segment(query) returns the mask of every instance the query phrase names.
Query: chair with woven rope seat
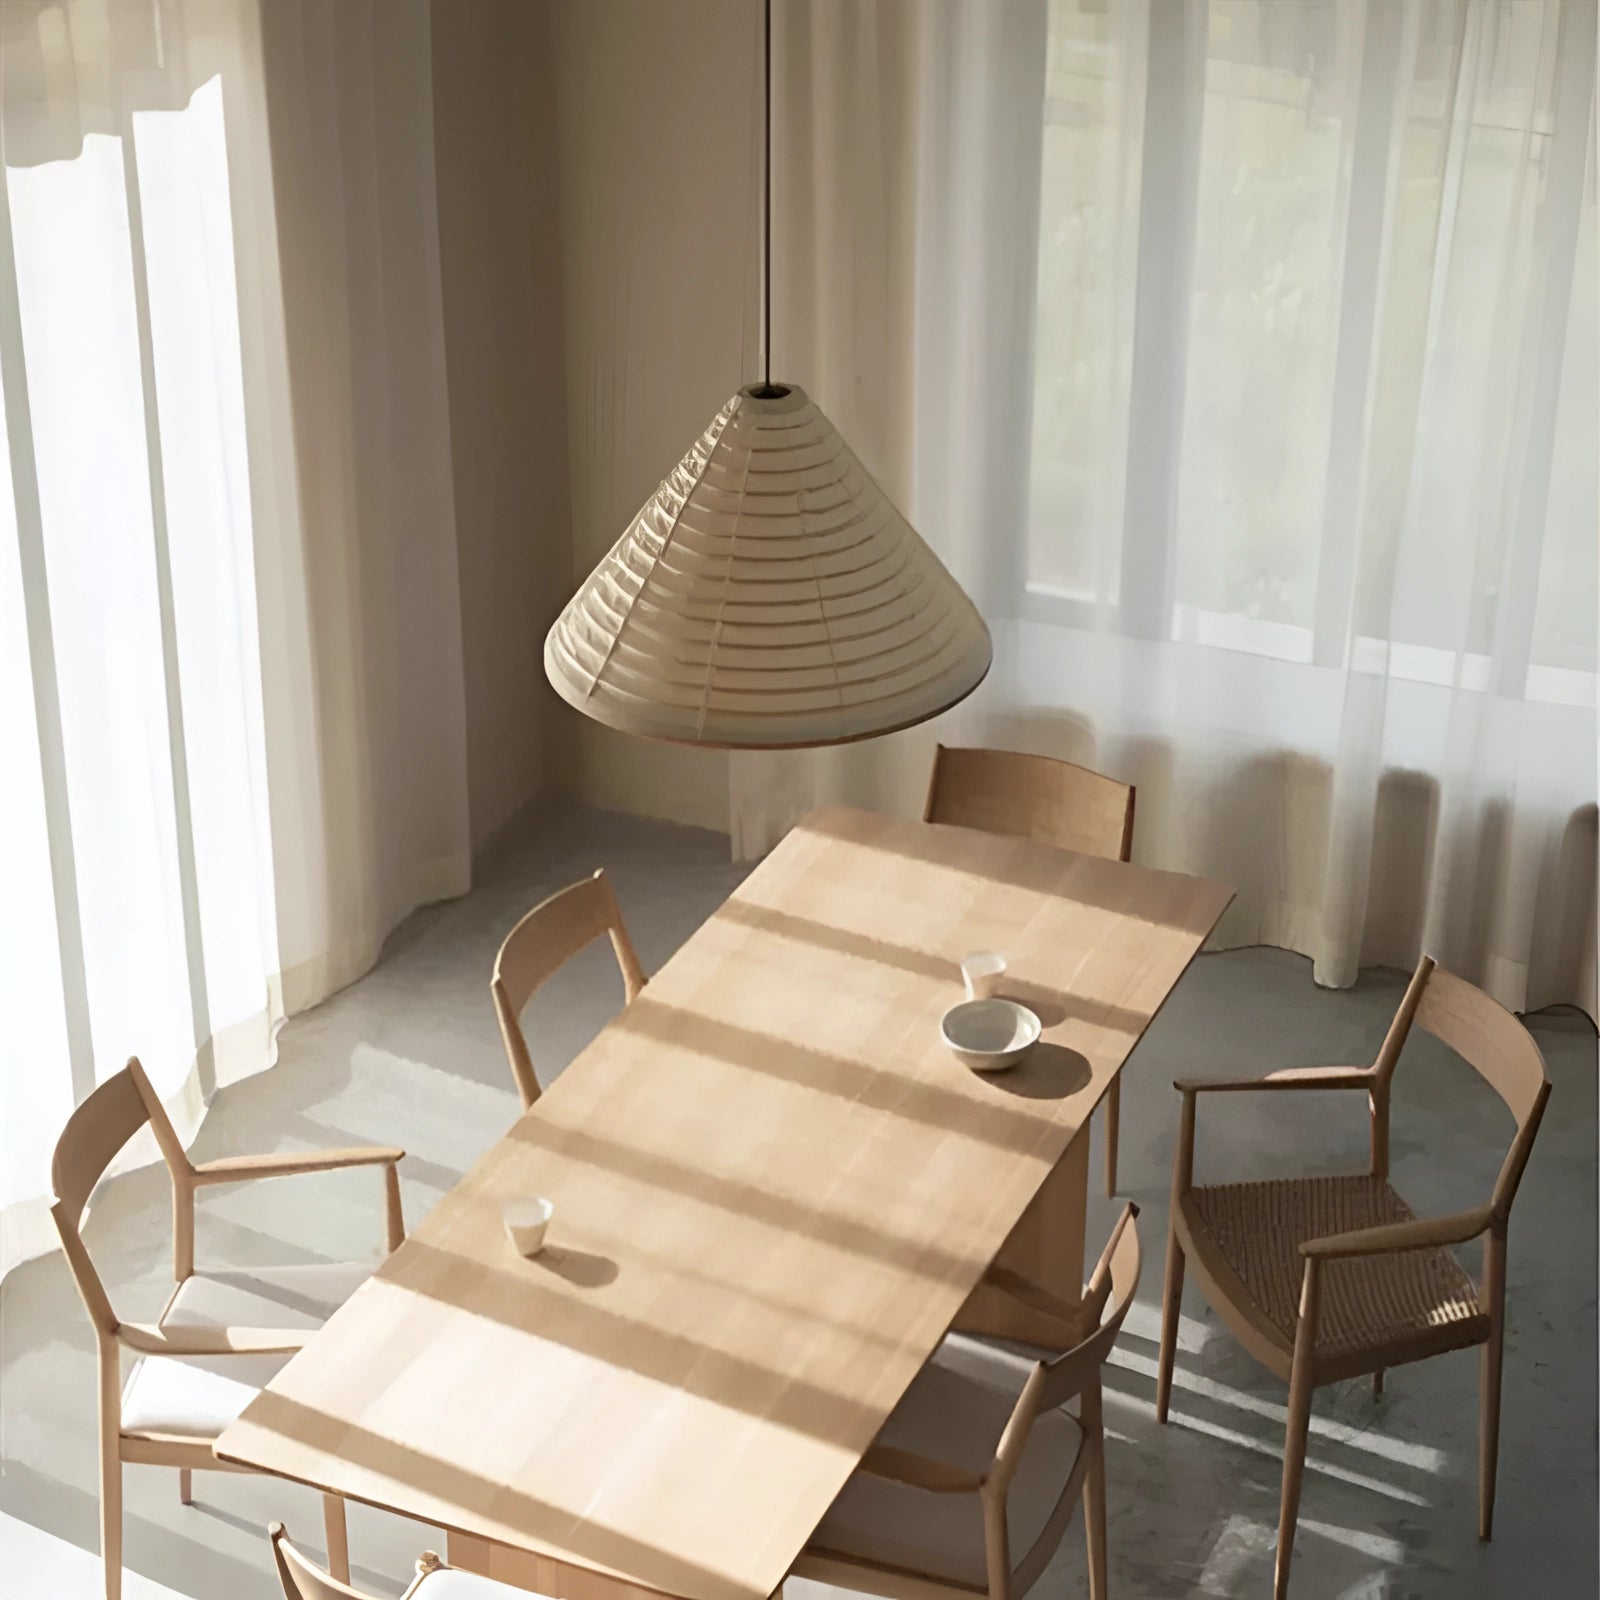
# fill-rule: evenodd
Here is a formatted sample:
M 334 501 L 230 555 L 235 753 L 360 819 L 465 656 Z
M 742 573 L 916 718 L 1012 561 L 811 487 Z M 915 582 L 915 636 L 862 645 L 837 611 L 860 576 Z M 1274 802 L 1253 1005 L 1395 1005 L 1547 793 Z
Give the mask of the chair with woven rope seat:
M 623 978 L 626 1005 L 645 987 L 646 977 L 621 915 L 617 899 L 603 868 L 587 878 L 554 893 L 525 914 L 507 936 L 498 952 L 491 981 L 491 992 L 511 1069 L 525 1111 L 538 1100 L 541 1090 L 519 1016 L 533 996 L 565 963 L 603 934 L 608 935 Z
M 529 1591 L 483 1576 L 447 1566 L 431 1551 L 425 1551 L 417 1562 L 415 1576 L 398 1600 L 528 1600 Z M 286 1600 L 374 1600 L 376 1598 L 339 1580 L 307 1558 L 290 1540 L 282 1523 L 272 1523 L 268 1530 L 278 1574 Z
M 1090 1330 L 1061 1354 L 1046 1353 L 951 1332 L 914 1380 L 791 1569 L 791 1575 L 900 1600 L 1020 1600 L 1041 1576 L 1066 1532 L 1076 1497 L 1083 1496 L 1091 1600 L 1104 1600 L 1106 1589 L 1105 1464 L 1101 1372 L 1136 1291 L 1140 1269 L 1135 1205 L 1122 1212 L 1077 1307 L 1068 1307 L 1002 1272 L 990 1280 L 1032 1310 L 1054 1317 L 1063 1329 Z M 1063 1408 L 1075 1397 L 1080 1401 L 1076 1417 Z
M 1086 854 L 1125 862 L 1131 859 L 1136 789 L 1087 768 L 1055 758 L 1002 750 L 940 746 L 936 748 L 923 820 L 1027 839 Z M 1105 1191 L 1108 1197 L 1117 1193 L 1121 1074 L 1111 1081 L 1105 1097 Z
M 404 1152 L 386 1147 L 227 1157 L 203 1163 L 192 1162 L 138 1060 L 133 1059 L 76 1107 L 58 1140 L 53 1161 L 53 1215 L 73 1278 L 93 1324 L 97 1340 L 102 1552 L 107 1600 L 118 1600 L 122 1573 L 122 1464 L 128 1462 L 174 1467 L 179 1471 L 180 1498 L 188 1504 L 193 1470 L 244 1471 L 214 1456 L 212 1443 L 315 1331 L 372 1272 L 373 1264 L 335 1262 L 219 1271 L 195 1270 L 195 1206 L 197 1189 L 208 1185 L 375 1165 L 383 1168 L 386 1188 L 386 1246 L 392 1251 L 404 1238 L 397 1164 Z M 81 1236 L 81 1223 L 91 1193 L 117 1153 L 148 1123 L 169 1173 L 173 1191 L 175 1288 L 154 1324 L 119 1320 Z M 347 1570 L 344 1507 L 338 1496 L 323 1497 L 330 1560 L 340 1572 Z M 136 1357 L 125 1385 L 122 1378 L 123 1353 Z
M 1249 1351 L 1290 1386 L 1275 1578 L 1276 1600 L 1286 1595 L 1314 1387 L 1370 1373 L 1380 1394 L 1385 1369 L 1453 1350 L 1481 1346 L 1479 1536 L 1490 1538 L 1497 1463 L 1504 1319 L 1505 1257 L 1509 1214 L 1551 1089 L 1538 1046 L 1521 1022 L 1480 990 L 1422 958 L 1372 1066 L 1292 1069 L 1249 1080 L 1179 1080 L 1183 1114 L 1175 1154 L 1157 1394 L 1157 1419 L 1166 1422 L 1186 1266 L 1192 1269 L 1209 1302 Z M 1390 1090 L 1400 1052 L 1413 1025 L 1435 1036 L 1471 1065 L 1510 1109 L 1517 1126 L 1488 1203 L 1453 1215 L 1420 1220 L 1388 1181 Z M 1201 1093 L 1349 1089 L 1366 1091 L 1371 1121 L 1369 1173 L 1199 1186 L 1193 1184 L 1196 1101 Z M 1483 1281 L 1475 1284 L 1450 1247 L 1483 1239 Z

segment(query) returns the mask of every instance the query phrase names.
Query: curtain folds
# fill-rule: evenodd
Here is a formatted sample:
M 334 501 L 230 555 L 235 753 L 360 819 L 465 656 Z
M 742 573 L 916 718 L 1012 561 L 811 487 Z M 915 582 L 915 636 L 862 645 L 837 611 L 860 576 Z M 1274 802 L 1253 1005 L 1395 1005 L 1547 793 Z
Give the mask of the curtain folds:
M 241 299 L 261 315 L 252 442 L 275 469 L 256 476 L 271 534 L 256 541 L 264 610 L 279 631 L 263 660 L 281 970 L 290 1014 L 354 980 L 371 966 L 388 931 L 418 905 L 465 892 L 471 876 L 461 625 L 435 186 L 429 0 L 369 0 L 329 7 L 318 0 L 274 0 L 261 6 L 261 96 L 249 127 L 270 132 L 268 148 L 251 150 L 250 193 L 266 201 L 253 212 L 255 257 L 267 270 L 241 280 Z
M 1410 965 L 1423 947 L 1518 1010 L 1567 1001 L 1594 1011 L 1596 625 L 1595 8 L 1591 0 L 1328 0 L 1289 7 L 1262 0 L 1023 0 L 1009 4 L 795 4 L 779 42 L 777 351 L 982 606 L 997 637 L 996 667 L 979 695 L 936 725 L 866 747 L 732 761 L 735 848 L 759 854 L 800 811 L 828 798 L 915 809 L 933 740 L 1004 743 L 1093 765 L 1140 786 L 1136 859 L 1223 878 L 1239 888 L 1218 944 L 1276 943 L 1313 957 L 1318 982 L 1344 986 L 1364 964 Z M 911 63 L 885 92 L 869 63 Z
M 0 1270 L 54 1242 L 44 1213 L 54 1139 L 75 1102 L 138 1053 L 187 1137 L 216 1086 L 270 1065 L 280 1022 L 366 970 L 389 929 L 418 903 L 465 891 L 469 869 L 463 690 L 432 152 L 427 0 L 272 0 L 6 0 L 0 11 L 0 369 L 7 435 L 0 461 L 0 812 Z

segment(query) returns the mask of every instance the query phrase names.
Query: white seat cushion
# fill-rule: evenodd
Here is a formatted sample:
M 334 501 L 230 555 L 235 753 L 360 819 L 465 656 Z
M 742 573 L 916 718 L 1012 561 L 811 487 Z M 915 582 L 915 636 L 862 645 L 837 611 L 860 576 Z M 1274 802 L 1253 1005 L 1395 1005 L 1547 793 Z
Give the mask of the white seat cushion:
M 980 1499 L 976 1493 L 933 1493 L 859 1471 L 850 1478 L 814 1533 L 808 1548 L 969 1585 L 986 1586 L 985 1546 Z M 982 1474 L 991 1466 L 1000 1437 L 1035 1361 L 979 1339 L 951 1333 L 915 1379 L 878 1436 L 878 1442 Z M 1076 1463 L 1083 1439 L 1076 1420 L 1064 1411 L 1050 1411 L 1037 1417 L 1006 1500 L 1012 1565 L 1025 1557 L 1043 1530 Z
M 124 1434 L 169 1434 L 208 1440 L 221 1433 L 291 1357 L 286 1354 L 232 1355 L 199 1358 L 147 1357 L 136 1363 L 122 1396 L 121 1428 Z
M 292 1356 L 287 1352 L 256 1355 L 224 1355 L 192 1358 L 146 1357 L 134 1366 L 122 1396 L 121 1428 L 127 1434 L 164 1434 L 211 1439 L 225 1429 Z M 296 1329 L 317 1328 L 372 1272 L 366 1264 L 322 1264 L 196 1273 L 180 1286 L 162 1319 L 163 1326 L 208 1327 L 229 1326 Z
M 277 1328 L 314 1328 L 320 1326 L 373 1272 L 372 1264 L 341 1262 L 197 1272 L 182 1283 L 168 1308 L 162 1323 L 171 1326 L 239 1326 Z
M 427 1574 L 408 1594 L 405 1600 L 528 1600 L 529 1591 L 457 1569 L 446 1568 Z

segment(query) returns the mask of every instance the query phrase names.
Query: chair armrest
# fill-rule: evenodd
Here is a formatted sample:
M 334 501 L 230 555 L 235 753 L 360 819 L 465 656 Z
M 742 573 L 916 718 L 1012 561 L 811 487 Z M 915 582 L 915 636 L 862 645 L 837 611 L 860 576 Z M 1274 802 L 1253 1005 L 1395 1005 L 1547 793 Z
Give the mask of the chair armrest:
M 243 1354 L 291 1353 L 301 1350 L 316 1329 L 274 1329 L 227 1326 L 164 1326 L 135 1323 L 119 1323 L 116 1333 L 118 1340 L 129 1349 L 143 1355 L 180 1357 Z
M 1254 1078 L 1240 1079 L 1207 1079 L 1187 1078 L 1175 1080 L 1174 1087 L 1185 1096 L 1202 1092 L 1230 1092 L 1308 1089 L 1330 1090 L 1335 1089 L 1371 1088 L 1374 1076 L 1371 1068 L 1333 1066 L 1285 1069 Z
M 858 1469 L 871 1475 L 937 1493 L 975 1492 L 982 1487 L 983 1478 L 969 1470 L 891 1446 L 873 1444 L 862 1458 Z
M 374 1166 L 385 1168 L 385 1248 L 392 1253 L 405 1239 L 398 1164 L 406 1152 L 396 1147 L 369 1146 L 327 1151 L 308 1151 L 226 1157 L 193 1166 L 182 1181 L 183 1223 L 187 1230 L 187 1255 L 181 1248 L 175 1258 L 175 1273 L 180 1279 L 193 1269 L 193 1218 L 196 1190 L 207 1185 Z M 175 1195 L 179 1185 L 179 1174 L 174 1170 Z
M 1494 1214 L 1491 1206 L 1483 1206 L 1450 1215 L 1375 1226 L 1302 1242 L 1299 1247 L 1302 1256 L 1324 1260 L 1399 1252 L 1464 1243 L 1480 1235 L 1490 1227 Z
M 287 1152 L 272 1154 L 232 1156 L 197 1164 L 194 1168 L 194 1181 L 201 1185 L 223 1182 L 234 1182 L 376 1165 L 397 1164 L 406 1152 L 397 1148 L 372 1146 L 330 1151 Z
M 1201 1092 L 1224 1092 L 1363 1089 L 1371 1093 L 1379 1081 L 1374 1067 L 1328 1066 L 1284 1069 L 1255 1078 L 1237 1079 L 1209 1079 L 1187 1078 L 1175 1080 L 1174 1086 L 1182 1096 L 1182 1119 L 1174 1153 L 1173 1204 L 1192 1186 L 1197 1098 Z

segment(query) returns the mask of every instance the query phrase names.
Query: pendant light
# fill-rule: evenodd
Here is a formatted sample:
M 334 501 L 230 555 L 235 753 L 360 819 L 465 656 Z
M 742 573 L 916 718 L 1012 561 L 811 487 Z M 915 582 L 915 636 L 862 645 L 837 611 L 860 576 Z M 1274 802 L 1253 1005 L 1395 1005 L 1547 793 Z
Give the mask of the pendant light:
M 991 664 L 991 637 L 976 608 L 801 388 L 771 379 L 771 0 L 764 0 L 765 152 L 763 195 L 762 379 L 733 395 L 570 601 L 546 637 L 545 667 L 552 685 L 570 704 L 597 721 L 629 734 L 715 748 L 794 748 L 851 742 L 921 723 L 959 702 L 981 682 Z

